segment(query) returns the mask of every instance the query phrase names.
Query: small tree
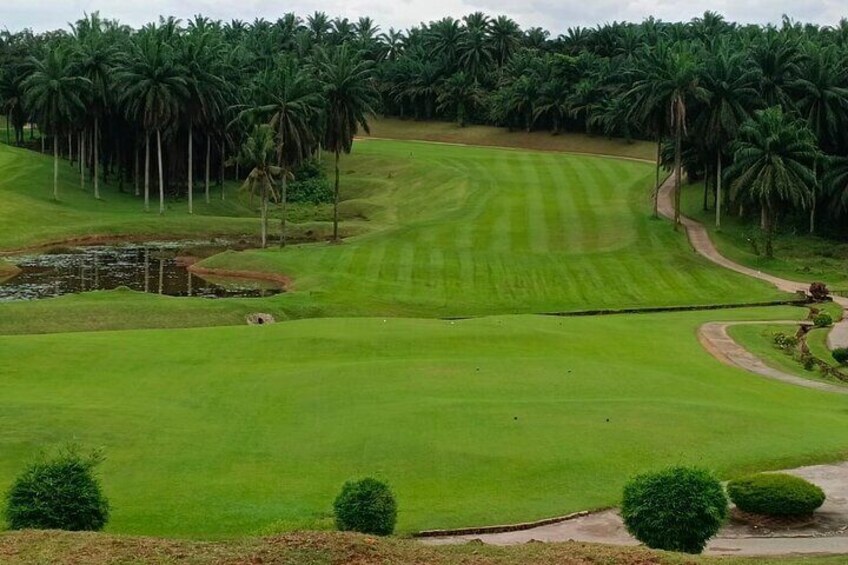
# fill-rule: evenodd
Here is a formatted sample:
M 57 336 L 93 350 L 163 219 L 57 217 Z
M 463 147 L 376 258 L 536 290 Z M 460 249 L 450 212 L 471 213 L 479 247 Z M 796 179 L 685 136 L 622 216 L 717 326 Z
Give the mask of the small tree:
M 829 290 L 825 284 L 821 282 L 813 282 L 809 288 L 809 293 L 813 300 L 819 302 L 823 301 L 827 299 L 829 295 Z
M 727 515 L 728 500 L 721 483 L 708 471 L 696 468 L 674 467 L 659 472 L 640 475 L 631 480 L 624 488 L 621 512 L 628 531 L 640 541 L 652 548 L 690 553 L 701 553 L 708 540 L 717 533 Z
M 347 481 L 334 503 L 334 509 L 337 528 L 342 531 L 352 531 L 369 534 L 380 535 L 390 535 L 394 530 L 397 517 L 397 508 L 395 498 L 387 485 L 373 478 L 367 478 L 357 481 Z
M 57 529 L 75 531 L 100 531 L 109 519 L 109 505 L 94 474 L 94 468 L 103 460 L 98 452 L 83 457 L 75 448 L 67 448 L 51 459 L 35 461 L 16 480 L 7 494 L 6 520 L 11 529 Z

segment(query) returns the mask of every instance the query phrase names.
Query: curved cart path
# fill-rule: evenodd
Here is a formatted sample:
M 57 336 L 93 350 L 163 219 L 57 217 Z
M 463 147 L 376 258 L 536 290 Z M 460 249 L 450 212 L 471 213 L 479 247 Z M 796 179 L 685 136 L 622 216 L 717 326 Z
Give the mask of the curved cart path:
M 708 544 L 706 554 L 751 556 L 801 554 L 848 554 L 848 461 L 839 464 L 808 466 L 784 471 L 812 481 L 825 491 L 828 499 L 817 513 L 817 523 L 807 528 L 772 532 L 752 529 L 746 525 L 730 523 Z M 425 538 L 421 541 L 430 544 L 454 544 L 477 540 L 496 545 L 509 545 L 536 541 L 551 542 L 576 541 L 623 545 L 638 545 L 638 541 L 629 535 L 618 512 L 614 509 L 579 516 L 565 521 L 520 531 L 488 534 L 478 534 Z M 729 325 L 775 323 L 799 324 L 798 321 L 708 322 L 699 328 L 697 336 L 707 351 L 722 362 L 762 376 L 790 384 L 838 394 L 848 394 L 848 388 L 806 379 L 774 369 L 733 341 L 726 332 Z M 722 267 L 768 282 L 785 292 L 807 291 L 809 284 L 779 278 L 736 263 L 721 255 L 713 244 L 705 227 L 696 221 L 681 215 L 681 222 L 695 251 Z M 659 191 L 659 213 L 673 221 L 673 177 L 669 177 Z M 829 333 L 828 344 L 831 348 L 848 346 L 848 320 L 844 319 Z M 834 301 L 846 310 L 848 299 L 834 296 Z
M 709 234 L 704 225 L 688 217 L 681 215 L 680 222 L 685 228 L 690 243 L 696 252 L 713 262 L 723 267 L 745 275 L 771 283 L 780 290 L 786 292 L 806 291 L 811 283 L 792 281 L 774 276 L 745 266 L 732 261 L 721 254 L 710 239 Z M 659 191 L 658 206 L 659 214 L 673 221 L 674 215 L 673 193 L 674 189 L 674 176 L 672 175 L 664 182 Z M 830 349 L 838 347 L 848 347 L 848 319 L 843 314 L 843 320 L 835 324 L 828 336 L 827 342 Z M 833 301 L 842 307 L 844 313 L 848 307 L 848 298 L 834 296 Z

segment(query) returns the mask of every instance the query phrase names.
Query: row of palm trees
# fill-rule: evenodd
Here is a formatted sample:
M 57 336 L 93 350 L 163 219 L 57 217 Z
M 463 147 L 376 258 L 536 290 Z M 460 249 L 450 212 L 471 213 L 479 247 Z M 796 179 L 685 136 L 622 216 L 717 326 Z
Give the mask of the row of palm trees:
M 284 201 L 286 183 L 297 164 L 323 147 L 338 155 L 349 150 L 353 135 L 370 110 L 407 118 L 456 120 L 458 124 L 485 123 L 526 130 L 579 131 L 602 135 L 653 140 L 657 143 L 657 189 L 661 164 L 680 172 L 673 178 L 705 179 L 704 208 L 715 207 L 717 225 L 726 210 L 758 217 L 765 228 L 763 210 L 772 209 L 771 227 L 782 217 L 824 232 L 842 227 L 848 207 L 848 22 L 830 28 L 785 21 L 779 26 L 739 26 L 709 12 L 689 22 L 610 23 L 592 29 L 572 28 L 554 39 L 542 28 L 521 29 L 511 18 L 474 13 L 460 20 L 449 18 L 383 34 L 368 16 L 353 22 L 317 12 L 303 19 L 288 13 L 275 22 L 216 22 L 199 16 L 184 24 L 167 18 L 136 31 L 93 14 L 64 30 L 35 36 L 27 31 L 0 35 L 0 102 L 19 143 L 24 143 L 24 124 L 34 120 L 53 140 L 54 154 L 62 151 L 79 165 L 83 187 L 88 173 L 98 198 L 100 176 L 116 175 L 119 184 L 131 179 L 149 208 L 152 168 L 162 212 L 167 194 L 185 195 L 191 212 L 196 177 L 203 176 L 203 195 L 208 202 L 213 174 L 220 185 L 226 172 L 267 161 L 274 188 L 267 193 Z M 751 128 L 774 127 L 778 115 L 781 123 L 781 143 L 762 148 L 767 159 L 780 165 L 761 174 L 777 180 L 773 200 L 764 202 L 748 176 L 741 176 L 742 149 L 758 141 Z M 272 131 L 275 152 L 271 161 L 246 157 L 246 142 L 264 123 Z M 785 143 L 813 143 L 809 175 L 787 175 L 797 154 Z M 249 146 L 263 147 L 257 138 Z
M 159 214 L 165 213 L 166 191 L 185 192 L 189 214 L 194 212 L 195 172 L 201 171 L 205 200 L 209 203 L 213 158 L 220 169 L 219 185 L 226 165 L 249 168 L 245 188 L 259 192 L 262 218 L 262 246 L 266 246 L 268 199 L 282 199 L 285 213 L 286 183 L 295 167 L 322 147 L 336 155 L 334 239 L 338 240 L 339 154 L 349 152 L 358 129 L 368 129 L 367 117 L 373 113 L 378 101 L 373 78 L 373 64 L 347 43 L 316 48 L 306 60 L 285 53 L 277 53 L 269 60 L 245 70 L 220 33 L 215 33 L 206 20 L 198 19 L 184 29 L 172 18 L 134 31 L 92 14 L 71 27 L 71 32 L 41 38 L 5 36 L 5 54 L 10 63 L 4 73 L 5 95 L 2 101 L 8 124 L 16 129 L 15 142 L 23 143 L 23 126 L 32 120 L 51 141 L 54 159 L 53 196 L 59 198 L 58 167 L 60 151 L 79 167 L 81 187 L 86 189 L 86 173 L 93 179 L 93 197 L 100 199 L 100 175 L 115 171 L 121 181 L 132 178 L 137 196 L 143 191 L 144 210 L 150 210 L 152 175 L 157 178 Z M 196 159 L 196 143 L 205 151 L 204 159 Z M 285 244 L 285 218 L 282 219 L 281 244 Z M 272 139 L 271 155 L 266 154 L 269 131 Z

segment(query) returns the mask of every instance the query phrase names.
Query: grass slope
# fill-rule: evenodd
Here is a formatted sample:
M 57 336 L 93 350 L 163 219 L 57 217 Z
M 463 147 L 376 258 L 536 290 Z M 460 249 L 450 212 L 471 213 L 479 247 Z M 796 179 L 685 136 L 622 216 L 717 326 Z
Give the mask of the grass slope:
M 415 140 L 483 146 L 507 147 L 531 150 L 612 155 L 655 162 L 656 156 L 656 146 L 653 142 L 637 141 L 627 142 L 623 140 L 569 132 L 564 132 L 555 136 L 546 131 L 524 132 L 479 125 L 471 125 L 461 128 L 451 122 L 433 122 L 381 118 L 371 122 L 371 137 L 401 140 Z
M 696 183 L 683 189 L 682 206 L 684 214 L 698 220 L 708 228 L 711 238 L 722 254 L 739 263 L 786 279 L 798 281 L 821 281 L 827 283 L 831 289 L 848 290 L 848 244 L 806 233 L 778 233 L 775 238 L 775 258 L 769 259 L 755 253 L 750 240 L 756 241 L 761 237 L 757 224 L 747 219 L 741 219 L 731 211 L 724 211 L 721 229 L 715 229 L 715 210 L 703 211 L 703 183 Z
M 667 222 L 652 220 L 648 214 L 652 167 L 641 163 L 597 157 L 411 142 L 369 140 L 358 144 L 354 155 L 344 163 L 349 198 L 346 211 L 358 208 L 383 229 L 350 240 L 343 245 L 305 245 L 288 249 L 222 254 L 203 262 L 204 267 L 280 271 L 293 277 L 296 292 L 310 293 L 307 300 L 328 315 L 352 314 L 452 316 L 718 303 L 735 303 L 774 299 L 784 296 L 763 283 L 717 268 L 690 250 L 683 234 L 674 233 Z
M 319 565 L 342 564 L 372 565 L 401 564 L 459 565 L 640 565 L 835 565 L 844 563 L 844 556 L 821 557 L 747 558 L 724 557 L 712 558 L 653 551 L 642 548 L 629 548 L 580 543 L 544 543 L 507 547 L 473 544 L 435 547 L 408 540 L 383 539 L 347 534 L 300 533 L 280 536 L 213 543 L 80 533 L 52 532 L 20 532 L 0 535 L 0 556 L 4 563 L 16 564 L 31 563 L 73 564 L 84 563 L 95 565 L 122 563 L 170 564 L 245 563 L 259 563 L 283 565 Z
M 125 183 L 124 194 L 120 192 L 116 182 L 101 186 L 101 200 L 94 200 L 91 178 L 87 179 L 87 190 L 81 190 L 78 170 L 63 159 L 59 162 L 60 202 L 52 200 L 53 156 L 41 155 L 32 151 L 0 144 L 0 170 L 3 174 L 0 180 L 0 250 L 13 250 L 29 246 L 53 243 L 75 238 L 127 236 L 150 239 L 187 238 L 203 235 L 254 236 L 258 233 L 258 221 L 242 195 L 236 193 L 239 184 L 228 181 L 226 187 L 226 200 L 221 200 L 221 189 L 213 185 L 211 202 L 206 204 L 200 182 L 195 193 L 195 214 L 189 216 L 186 201 L 167 200 L 167 211 L 161 217 L 158 213 L 158 189 L 155 182 L 151 183 L 151 212 L 143 213 L 143 200 L 130 194 L 134 189 L 131 182 Z M 321 224 L 309 224 L 299 229 L 320 229 Z M 295 215 L 303 212 L 295 207 Z
M 350 315 L 455 316 L 762 301 L 784 297 L 767 285 L 715 267 L 690 250 L 682 235 L 673 233 L 666 222 L 651 220 L 648 214 L 652 167 L 638 162 L 577 155 L 411 142 L 367 140 L 356 144 L 354 154 L 343 159 L 343 214 L 348 232 L 365 233 L 338 246 L 324 244 L 298 245 L 287 249 L 223 254 L 205 262 L 206 266 L 239 270 L 261 270 L 285 273 L 294 278 L 294 293 L 259 301 L 141 298 L 119 293 L 70 297 L 31 304 L 0 304 L 0 333 L 238 324 L 251 311 L 270 311 L 280 318 Z M 121 234 L 154 237 L 251 232 L 257 220 L 240 216 L 251 212 L 232 196 L 207 206 L 198 198 L 198 214 L 186 215 L 183 203 L 173 204 L 165 217 L 141 212 L 139 199 L 107 190 L 107 200 L 98 202 L 76 187 L 76 174 L 62 162 L 62 203 L 51 202 L 48 187 L 52 160 L 31 152 L 0 146 L 0 168 L 11 173 L 0 182 L 0 193 L 10 205 L 0 210 L 0 247 L 12 247 L 75 236 Z M 302 224 L 300 229 L 328 230 L 327 224 Z
M 773 382 L 726 367 L 705 353 L 695 338 L 695 327 L 708 320 L 802 317 L 804 309 L 782 308 L 583 318 L 511 316 L 457 321 L 366 318 L 298 321 L 274 326 L 111 332 L 0 337 L 0 366 L 5 367 L 0 405 L 0 487 L 7 484 L 41 448 L 72 440 L 107 449 L 102 481 L 115 509 L 109 531 L 174 536 L 216 537 L 328 526 L 331 502 L 344 480 L 373 474 L 390 482 L 398 495 L 400 531 L 521 521 L 616 504 L 624 481 L 634 473 L 677 462 L 712 467 L 723 476 L 845 457 L 848 417 L 841 398 Z

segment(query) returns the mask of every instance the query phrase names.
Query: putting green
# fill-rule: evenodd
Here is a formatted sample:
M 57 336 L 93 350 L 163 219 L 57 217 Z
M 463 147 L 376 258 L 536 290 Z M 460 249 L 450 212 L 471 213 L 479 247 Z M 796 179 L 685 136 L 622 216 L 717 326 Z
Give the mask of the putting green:
M 770 381 L 722 365 L 704 352 L 695 337 L 695 327 L 708 320 L 803 317 L 804 309 L 781 308 L 579 318 L 513 316 L 457 321 L 367 318 L 297 321 L 273 326 L 112 332 L 0 337 L 0 366 L 4 367 L 0 415 L 0 485 L 5 485 L 39 449 L 68 441 L 105 448 L 108 459 L 101 471 L 106 490 L 115 507 L 110 531 L 177 536 L 215 537 L 326 524 L 334 494 L 347 478 L 373 474 L 390 482 L 400 498 L 400 531 L 527 520 L 616 504 L 623 482 L 634 473 L 674 463 L 692 463 L 714 468 L 725 477 L 742 472 L 844 457 L 848 425 L 843 399 Z

